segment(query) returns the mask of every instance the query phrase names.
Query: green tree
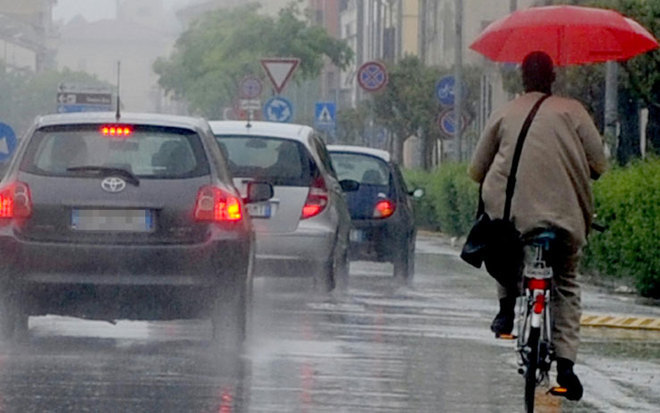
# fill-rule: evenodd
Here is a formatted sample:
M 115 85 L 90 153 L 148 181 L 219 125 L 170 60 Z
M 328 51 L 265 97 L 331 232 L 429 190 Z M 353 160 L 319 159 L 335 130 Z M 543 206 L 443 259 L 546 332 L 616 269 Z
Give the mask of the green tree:
M 655 50 L 620 63 L 624 70 L 620 78 L 621 82 L 619 89 L 623 91 L 620 101 L 620 117 L 624 123 L 630 119 L 634 120 L 638 107 L 638 100 L 647 108 L 649 113 L 646 134 L 649 145 L 653 151 L 660 154 L 660 52 Z M 580 2 L 581 4 L 612 9 L 616 10 L 638 22 L 657 38 L 660 34 L 660 2 L 644 0 L 589 0 Z M 624 164 L 631 156 L 639 153 L 639 147 L 636 136 L 622 135 L 623 141 L 619 143 L 619 160 Z M 624 129 L 629 128 L 633 134 L 638 131 L 634 125 L 624 125 Z
M 427 170 L 434 167 L 434 156 L 436 152 L 438 139 L 443 137 L 437 122 L 439 116 L 445 108 L 441 106 L 435 95 L 435 86 L 442 76 L 453 74 L 450 68 L 429 67 L 424 65 L 417 56 L 407 56 L 388 68 L 389 80 L 387 85 L 382 91 L 375 94 L 372 104 L 377 120 L 389 129 L 393 136 L 393 155 L 396 160 L 402 161 L 403 147 L 405 140 L 414 135 L 421 137 L 423 148 L 422 166 Z M 464 105 L 464 112 L 469 122 L 474 118 L 475 108 L 479 97 L 478 90 L 479 79 L 482 73 L 482 68 L 467 66 L 463 70 L 464 81 L 467 89 Z
M 177 40 L 174 51 L 168 59 L 158 59 L 154 65 L 154 70 L 159 76 L 159 84 L 177 97 L 185 99 L 190 105 L 191 110 L 208 117 L 217 117 L 225 106 L 231 105 L 237 92 L 237 85 L 245 75 L 262 73 L 259 60 L 268 57 L 295 57 L 300 59 L 300 66 L 295 76 L 301 80 L 316 78 L 327 59 L 340 68 L 346 68 L 353 58 L 353 52 L 345 42 L 330 37 L 323 27 L 307 25 L 296 5 L 293 3 L 280 11 L 276 19 L 260 14 L 258 4 L 249 4 L 237 8 L 216 10 L 205 15 L 196 21 Z
M 97 85 L 102 84 L 96 77 L 83 72 L 76 72 L 66 69 L 59 71 L 49 71 L 37 74 L 29 72 L 17 72 L 5 70 L 4 66 L 0 66 L 0 93 L 4 98 L 0 103 L 0 121 L 9 124 L 20 135 L 26 130 L 37 115 L 53 113 L 57 110 L 57 95 L 58 85 L 63 82 L 70 82 Z

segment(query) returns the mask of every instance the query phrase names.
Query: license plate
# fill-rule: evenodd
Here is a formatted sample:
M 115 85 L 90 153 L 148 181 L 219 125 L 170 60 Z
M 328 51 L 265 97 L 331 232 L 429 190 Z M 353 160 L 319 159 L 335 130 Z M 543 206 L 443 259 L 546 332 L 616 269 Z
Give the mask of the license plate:
M 349 236 L 350 241 L 355 242 L 360 242 L 364 241 L 365 237 L 364 235 L 364 231 L 355 229 L 354 229 L 350 231 Z
M 269 203 L 265 203 L 261 204 L 250 204 L 246 205 L 248 213 L 251 217 L 260 218 L 271 218 L 273 211 L 273 209 Z
M 133 232 L 148 232 L 154 229 L 153 211 L 141 209 L 72 209 L 71 224 L 72 229 L 82 231 L 110 231 Z

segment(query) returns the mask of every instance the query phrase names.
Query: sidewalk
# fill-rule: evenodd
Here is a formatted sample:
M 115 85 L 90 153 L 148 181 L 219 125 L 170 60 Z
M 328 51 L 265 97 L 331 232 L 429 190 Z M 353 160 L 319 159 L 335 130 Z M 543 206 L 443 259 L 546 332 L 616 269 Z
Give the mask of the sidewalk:
M 621 292 L 617 291 L 616 286 L 606 286 L 597 284 L 583 276 L 582 281 L 582 287 L 583 315 L 581 319 L 581 325 L 585 327 L 630 329 L 637 330 L 660 331 L 660 300 L 645 299 L 639 296 L 625 288 L 620 288 Z M 450 237 L 440 233 L 419 230 L 417 237 L 417 253 L 444 254 L 458 256 L 464 240 Z

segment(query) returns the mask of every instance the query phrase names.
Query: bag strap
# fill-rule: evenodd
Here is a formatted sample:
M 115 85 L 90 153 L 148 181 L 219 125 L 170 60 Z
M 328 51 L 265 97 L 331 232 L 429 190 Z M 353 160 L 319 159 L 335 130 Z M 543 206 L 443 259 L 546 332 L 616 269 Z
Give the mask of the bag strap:
M 517 140 L 511 167 L 510 173 L 508 177 L 506 191 L 506 196 L 503 217 L 504 221 L 508 221 L 510 217 L 511 204 L 516 181 L 516 174 L 524 142 L 532 122 L 542 102 L 550 96 L 549 94 L 545 94 L 535 103 L 524 122 Z

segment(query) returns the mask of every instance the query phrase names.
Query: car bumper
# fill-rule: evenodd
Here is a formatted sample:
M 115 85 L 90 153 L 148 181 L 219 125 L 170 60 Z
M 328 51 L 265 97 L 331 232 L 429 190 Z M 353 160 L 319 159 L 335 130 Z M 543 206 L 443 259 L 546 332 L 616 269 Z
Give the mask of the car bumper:
M 297 231 L 289 233 L 270 234 L 264 233 L 257 233 L 256 240 L 256 275 L 270 275 L 275 274 L 285 276 L 294 276 L 307 274 L 311 271 L 316 270 L 331 260 L 336 241 L 336 235 L 333 231 L 319 228 L 309 229 L 298 229 Z
M 394 260 L 398 252 L 404 245 L 409 233 L 394 221 L 388 220 L 354 220 L 349 239 L 350 242 L 349 255 L 350 260 L 361 260 L 383 262 L 390 262 Z
M 214 239 L 200 244 L 182 245 L 114 245 L 66 244 L 24 241 L 11 237 L 0 237 L 0 282 L 5 290 L 20 294 L 25 311 L 30 315 L 57 314 L 96 318 L 168 319 L 193 317 L 209 309 L 219 290 L 234 288 L 239 283 L 249 283 L 250 240 L 244 239 Z

